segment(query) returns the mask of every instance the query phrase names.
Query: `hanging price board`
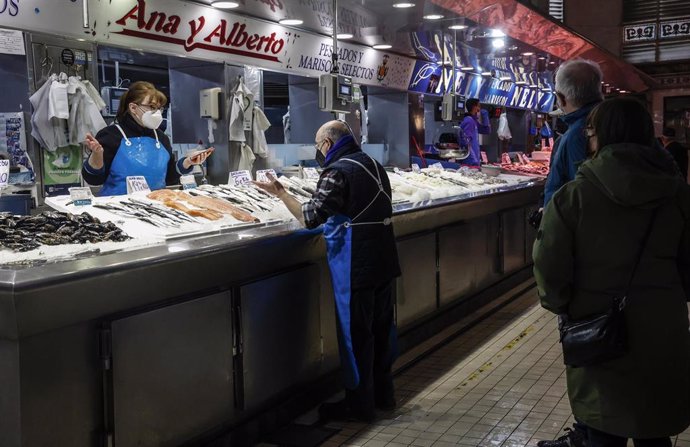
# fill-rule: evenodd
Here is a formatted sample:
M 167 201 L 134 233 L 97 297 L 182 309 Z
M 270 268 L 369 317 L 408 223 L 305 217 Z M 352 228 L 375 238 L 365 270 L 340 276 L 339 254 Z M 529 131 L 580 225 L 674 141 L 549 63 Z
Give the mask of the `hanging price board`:
M 268 178 L 268 174 L 270 174 L 273 178 L 277 178 L 277 175 L 274 169 L 267 169 L 265 170 L 257 170 L 256 175 L 257 181 L 262 182 L 268 182 L 272 181 Z
M 126 176 L 127 189 L 127 193 L 131 194 L 135 192 L 150 192 L 150 188 L 144 176 Z
M 247 170 L 242 170 L 240 171 L 232 171 L 229 176 L 228 183 L 229 184 L 234 186 L 238 186 L 247 184 L 252 182 L 251 173 Z

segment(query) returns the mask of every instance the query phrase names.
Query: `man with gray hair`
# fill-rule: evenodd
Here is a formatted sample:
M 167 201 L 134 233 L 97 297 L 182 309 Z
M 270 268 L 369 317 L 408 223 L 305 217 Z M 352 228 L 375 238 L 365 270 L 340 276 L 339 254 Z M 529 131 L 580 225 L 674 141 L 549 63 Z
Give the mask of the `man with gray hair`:
M 375 418 L 375 409 L 392 410 L 396 406 L 391 369 L 396 353 L 396 339 L 392 289 L 394 278 L 401 275 L 392 223 L 391 187 L 385 170 L 379 163 L 362 151 L 345 121 L 327 121 L 315 135 L 316 161 L 324 168 L 311 199 L 302 205 L 283 188 L 282 184 L 274 179 L 269 183 L 256 184 L 281 199 L 293 215 L 309 229 L 324 225 L 323 234 L 325 239 L 338 320 L 338 339 L 346 396 L 345 400 L 333 403 L 324 403 L 319 410 L 322 420 L 335 419 L 353 419 L 370 422 Z
M 561 65 L 556 73 L 555 88 L 559 108 L 565 113 L 561 118 L 568 126 L 568 130 L 560 137 L 558 146 L 554 148 L 553 163 L 546 181 L 543 206 L 546 206 L 555 192 L 566 183 L 574 179 L 580 164 L 587 157 L 587 138 L 584 133 L 584 129 L 587 116 L 596 105 L 603 100 L 601 85 L 603 77 L 600 67 L 596 62 L 582 59 L 576 59 L 565 62 Z

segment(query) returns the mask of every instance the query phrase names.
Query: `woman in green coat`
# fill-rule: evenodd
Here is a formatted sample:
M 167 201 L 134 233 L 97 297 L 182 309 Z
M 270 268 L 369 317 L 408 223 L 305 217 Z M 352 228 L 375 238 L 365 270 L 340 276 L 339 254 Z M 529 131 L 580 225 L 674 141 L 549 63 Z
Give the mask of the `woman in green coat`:
M 618 98 L 603 102 L 590 113 L 586 128 L 591 159 L 583 163 L 575 179 L 561 188 L 546 208 L 534 248 L 534 270 L 542 306 L 556 314 L 565 314 L 574 320 L 606 312 L 611 306 L 613 298 L 623 294 L 652 217 L 654 222 L 631 287 L 624 313 L 628 337 L 628 352 L 622 357 L 593 366 L 575 368 L 567 367 L 568 393 L 574 417 L 588 428 L 589 447 L 626 445 L 628 438 L 634 438 L 636 446 L 671 446 L 670 436 L 680 433 L 690 425 L 690 338 L 687 302 L 690 290 L 690 194 L 672 159 L 654 143 L 653 122 L 643 105 L 636 100 Z

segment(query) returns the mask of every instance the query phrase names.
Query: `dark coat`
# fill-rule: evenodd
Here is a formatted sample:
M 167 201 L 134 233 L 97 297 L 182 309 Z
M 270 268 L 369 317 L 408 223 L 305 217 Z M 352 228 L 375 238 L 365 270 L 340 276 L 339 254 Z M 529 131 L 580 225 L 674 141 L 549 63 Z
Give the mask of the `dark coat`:
M 631 274 L 637 253 L 655 208 L 656 220 L 631 288 L 625 313 L 629 342 L 628 353 L 623 357 L 593 367 L 567 368 L 568 393 L 575 418 L 587 425 L 604 432 L 624 437 L 653 438 L 678 434 L 690 425 L 690 340 L 687 300 L 690 293 L 690 194 L 667 153 L 661 149 L 629 144 L 606 146 L 591 160 L 583 163 L 576 178 L 558 191 L 546 208 L 534 248 L 535 274 L 543 307 L 557 314 L 567 313 L 574 320 L 606 311 L 610 308 L 613 297 L 623 292 Z

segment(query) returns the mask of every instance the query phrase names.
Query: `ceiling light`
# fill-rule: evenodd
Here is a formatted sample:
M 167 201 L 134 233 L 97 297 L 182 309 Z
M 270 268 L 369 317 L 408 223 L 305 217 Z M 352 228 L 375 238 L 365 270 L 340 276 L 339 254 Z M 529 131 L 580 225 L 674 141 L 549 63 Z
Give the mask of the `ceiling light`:
M 402 2 L 398 3 L 394 3 L 392 6 L 395 8 L 411 8 L 415 6 L 415 4 L 413 3 Z
M 231 9 L 236 8 L 240 6 L 239 3 L 231 1 L 215 1 L 210 4 L 215 8 L 222 9 Z
M 627 90 L 620 90 L 621 95 L 622 94 L 629 93 Z
M 303 24 L 303 21 L 299 19 L 284 19 L 279 21 L 279 24 L 283 25 L 294 26 Z
M 465 66 L 467 67 L 463 67 L 462 66 L 461 71 L 473 71 L 474 69 L 474 67 L 470 66 Z
M 543 60 L 547 59 L 543 56 L 538 57 L 539 60 Z
M 493 28 L 490 32 L 490 36 L 493 37 L 504 37 L 506 36 L 505 33 L 500 30 L 494 29 Z
M 423 16 L 424 19 L 431 20 L 438 20 L 443 18 L 445 16 L 438 14 L 431 14 Z
M 337 39 L 345 40 L 346 39 L 350 39 L 354 37 L 352 34 L 348 33 L 340 33 L 336 35 Z
M 505 42 L 502 38 L 492 39 L 492 44 L 493 48 L 498 49 L 500 49 L 504 47 L 505 46 Z
M 388 44 L 378 44 L 372 46 L 373 49 L 382 50 L 388 49 L 392 48 L 392 45 Z
M 467 26 L 465 25 L 458 25 L 460 24 L 456 25 L 449 26 L 449 29 L 454 30 L 463 30 L 467 28 Z
M 532 56 L 535 54 L 532 52 L 525 52 L 521 54 L 524 56 Z
M 484 76 L 492 76 L 492 73 L 490 72 L 482 72 L 481 75 Z

